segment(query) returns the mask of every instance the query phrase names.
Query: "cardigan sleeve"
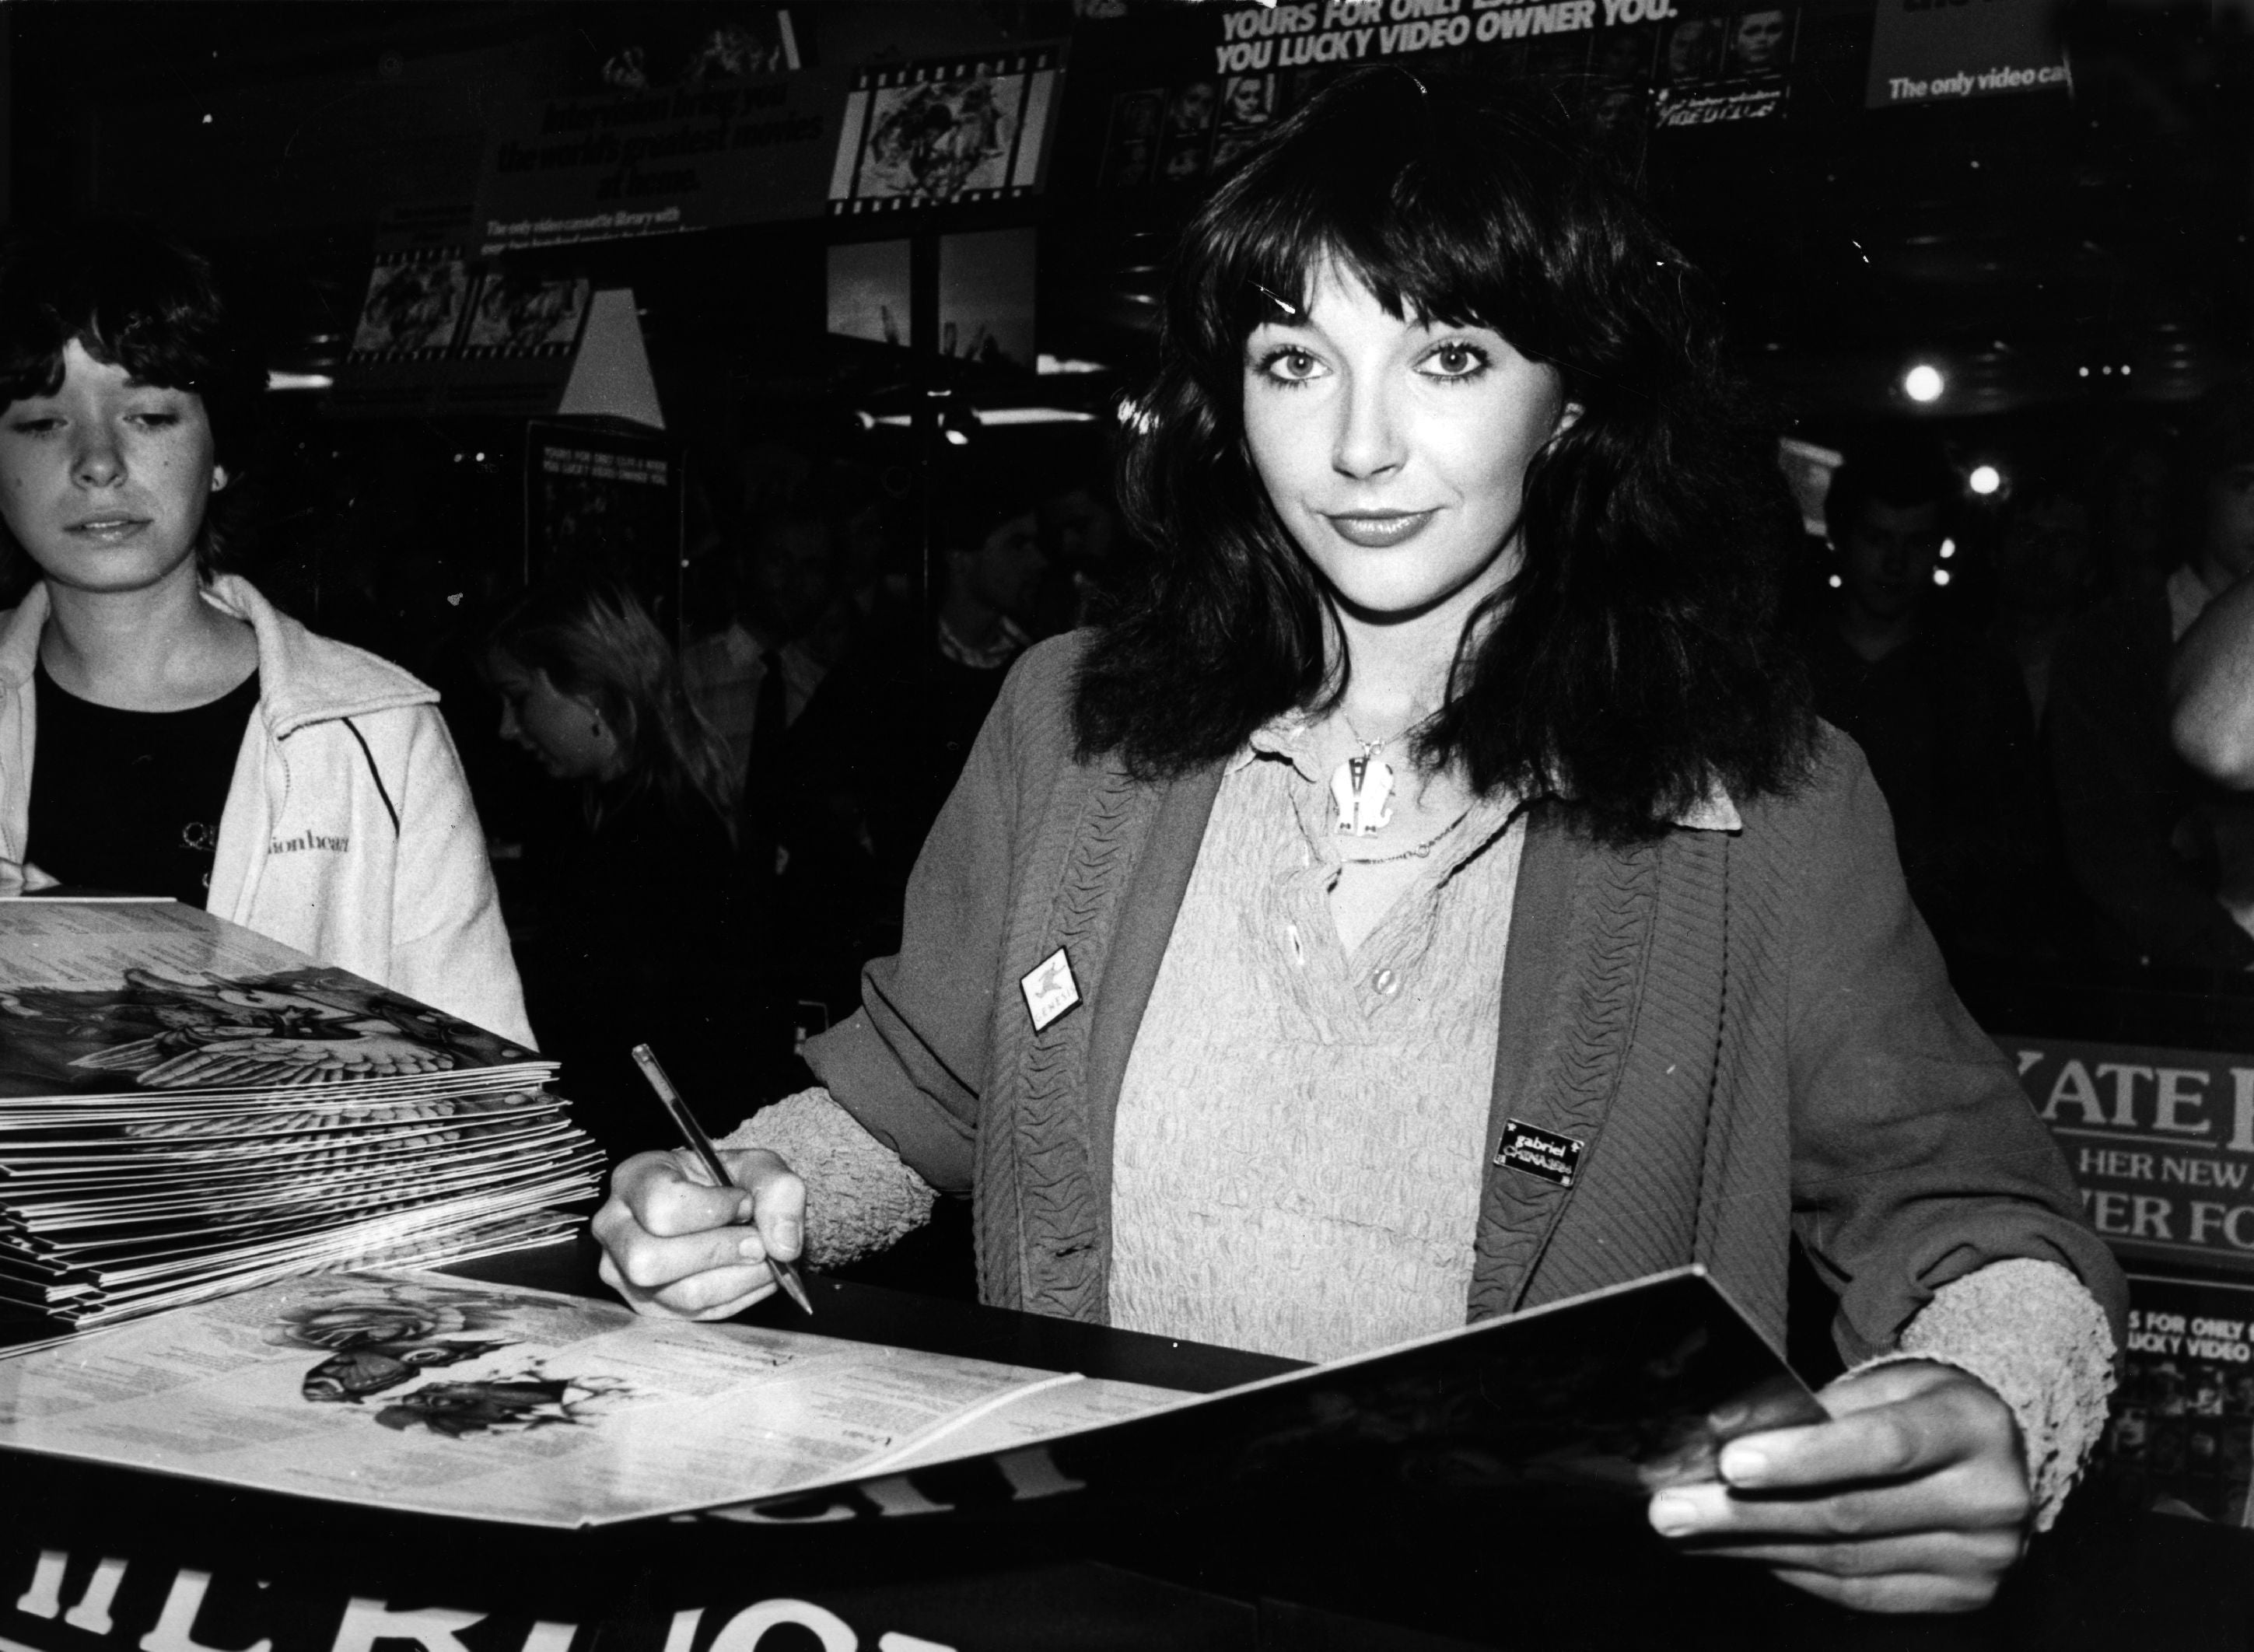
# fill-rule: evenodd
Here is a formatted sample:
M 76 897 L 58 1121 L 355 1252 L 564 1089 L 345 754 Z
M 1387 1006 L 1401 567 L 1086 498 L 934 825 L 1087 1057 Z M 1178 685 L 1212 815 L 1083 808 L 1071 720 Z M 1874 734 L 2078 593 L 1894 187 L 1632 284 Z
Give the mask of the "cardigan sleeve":
M 1016 780 L 1012 724 L 1025 697 L 1060 690 L 1043 664 L 1057 658 L 1050 649 L 1035 649 L 1014 667 L 915 863 L 905 896 L 901 951 L 864 968 L 861 1009 L 805 1046 L 806 1061 L 838 1105 L 927 1182 L 943 1193 L 966 1193 L 971 1187 L 981 1092 L 985 1084 L 996 992 L 1013 889 L 1012 846 Z
M 2022 1257 L 2060 1264 L 2075 1275 L 2104 1308 L 2118 1348 L 2126 1318 L 2126 1285 L 2109 1250 L 2087 1226 L 2066 1164 L 2002 1055 L 1956 998 L 1936 945 L 1906 893 L 1885 803 L 1853 744 L 1832 732 L 1813 781 L 1784 811 L 1782 853 L 1791 861 L 1790 1078 L 1794 1223 L 1817 1270 L 1840 1298 L 1834 1339 L 1851 1363 L 1895 1349 L 1903 1329 L 1942 1286 L 1998 1261 Z

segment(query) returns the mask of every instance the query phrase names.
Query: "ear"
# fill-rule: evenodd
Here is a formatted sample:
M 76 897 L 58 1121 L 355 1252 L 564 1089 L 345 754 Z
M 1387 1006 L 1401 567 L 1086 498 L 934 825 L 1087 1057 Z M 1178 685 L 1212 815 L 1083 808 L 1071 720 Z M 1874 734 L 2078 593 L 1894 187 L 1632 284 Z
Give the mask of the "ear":
M 213 470 L 209 490 L 215 493 L 222 490 L 228 485 L 229 478 L 228 471 L 224 466 L 214 464 Z
M 1569 400 L 1563 406 L 1552 430 L 1552 439 L 1572 429 L 1578 422 L 1585 411 L 1583 404 Z

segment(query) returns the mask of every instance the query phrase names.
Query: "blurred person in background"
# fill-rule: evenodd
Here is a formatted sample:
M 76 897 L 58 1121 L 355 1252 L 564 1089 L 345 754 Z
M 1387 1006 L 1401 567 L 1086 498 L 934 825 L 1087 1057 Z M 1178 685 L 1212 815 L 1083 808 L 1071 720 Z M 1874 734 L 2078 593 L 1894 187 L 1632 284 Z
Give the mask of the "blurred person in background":
M 1830 604 L 1810 617 L 1800 632 L 1818 713 L 1857 741 L 1887 803 L 1905 876 L 1920 912 L 1942 940 L 1992 950 L 2019 951 L 2026 942 L 2019 846 L 2039 830 L 2033 728 L 2013 664 L 1937 602 L 1935 575 L 1960 492 L 1957 476 L 1929 444 L 1900 439 L 1851 452 L 1832 479 L 1824 508 L 1838 581 Z
M 789 966 L 794 995 L 823 1003 L 842 1018 L 858 999 L 860 967 L 872 950 L 897 944 L 901 901 L 918 851 L 1001 689 L 1009 667 L 1028 645 L 1046 566 L 1034 494 L 997 467 L 957 474 L 939 510 L 936 527 L 942 580 L 932 622 L 922 636 L 872 634 L 824 682 L 789 737 L 779 832 L 782 865 L 777 899 L 780 942 L 797 962 Z
M 2032 724 L 2040 727 L 2048 699 L 2053 660 L 2067 633 L 2096 593 L 2098 576 L 2096 528 L 2088 503 L 2080 491 L 2051 469 L 2029 468 L 2017 477 L 2000 513 L 1992 564 L 1993 614 L 1987 638 L 2018 664 Z
M 2176 534 L 2173 527 L 2174 491 L 2171 445 L 2166 431 L 2133 428 L 2117 432 L 2097 457 L 2095 478 L 2095 526 L 2105 582 L 2118 595 L 2133 595 L 2161 583 L 2170 570 Z
M 486 676 L 501 699 L 500 732 L 578 793 L 578 809 L 535 870 L 537 919 L 523 946 L 528 1004 L 544 1053 L 564 1062 L 560 1088 L 574 1101 L 574 1117 L 616 1158 L 675 1139 L 628 1056 L 634 1043 L 650 1042 L 688 1100 L 721 1119 L 787 1055 L 757 963 L 764 936 L 738 852 L 735 778 L 725 745 L 689 702 L 670 648 L 640 600 L 622 584 L 595 574 L 564 575 L 530 592 L 500 620 L 486 652 Z
M 2254 937 L 2237 913 L 2254 920 L 2254 851 L 2246 824 L 2246 807 L 2177 755 L 2170 723 L 2202 766 L 2221 767 L 2208 738 L 2218 730 L 2216 665 L 2230 654 L 2229 614 L 2194 640 L 2188 635 L 2211 602 L 2254 568 L 2254 384 L 2238 381 L 2211 392 L 2201 403 L 2188 432 L 2175 542 L 2180 560 L 2164 581 L 2119 593 L 2093 609 L 2069 633 L 2054 658 L 2046 734 L 2068 865 L 2099 915 L 2098 948 L 2107 956 L 2150 964 L 2225 970 L 2254 966 Z M 2175 706 L 2170 697 L 2171 654 L 2184 643 Z
M 756 772 L 779 764 L 785 732 L 802 716 L 825 677 L 850 649 L 858 618 L 843 582 L 836 531 L 827 516 L 808 507 L 777 505 L 748 522 L 743 554 L 734 565 L 732 614 L 723 628 L 688 644 L 682 655 L 682 676 L 691 702 L 727 745 L 736 792 L 757 814 L 773 794 L 773 777 Z

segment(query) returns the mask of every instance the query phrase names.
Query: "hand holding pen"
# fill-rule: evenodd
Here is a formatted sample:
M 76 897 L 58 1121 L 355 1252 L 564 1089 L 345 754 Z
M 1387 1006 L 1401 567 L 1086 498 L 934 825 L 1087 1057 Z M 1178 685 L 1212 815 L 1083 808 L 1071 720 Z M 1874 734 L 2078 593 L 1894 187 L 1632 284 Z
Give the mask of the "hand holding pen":
M 781 1287 L 810 1312 L 810 1303 L 790 1264 L 802 1243 L 804 1186 L 778 1155 L 757 1149 L 732 1154 L 732 1175 L 644 1046 L 634 1054 L 690 1148 L 690 1154 L 645 1153 L 627 1161 L 614 1173 L 612 1196 L 594 1218 L 594 1233 L 604 1247 L 601 1277 L 640 1312 L 703 1320 L 728 1317 Z

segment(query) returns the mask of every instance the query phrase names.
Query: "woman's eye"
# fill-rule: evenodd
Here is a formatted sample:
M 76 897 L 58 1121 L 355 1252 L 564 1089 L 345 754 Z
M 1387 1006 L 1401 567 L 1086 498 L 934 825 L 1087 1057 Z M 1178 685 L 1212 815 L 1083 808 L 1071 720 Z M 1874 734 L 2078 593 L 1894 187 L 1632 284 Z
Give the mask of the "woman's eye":
M 1320 365 L 1311 353 L 1300 348 L 1286 346 L 1269 352 L 1259 363 L 1262 374 L 1271 380 L 1285 383 L 1300 383 L 1320 375 Z
M 1447 378 L 1468 378 L 1475 375 L 1488 365 L 1486 353 L 1467 343 L 1451 341 L 1438 346 L 1426 359 L 1434 376 Z
M 136 422 L 148 428 L 158 429 L 168 428 L 179 423 L 180 416 L 175 411 L 165 410 L 142 412 L 132 416 Z
M 46 416 L 25 416 L 9 422 L 9 428 L 16 433 L 33 436 L 44 434 L 60 427 L 61 421 L 57 417 Z

